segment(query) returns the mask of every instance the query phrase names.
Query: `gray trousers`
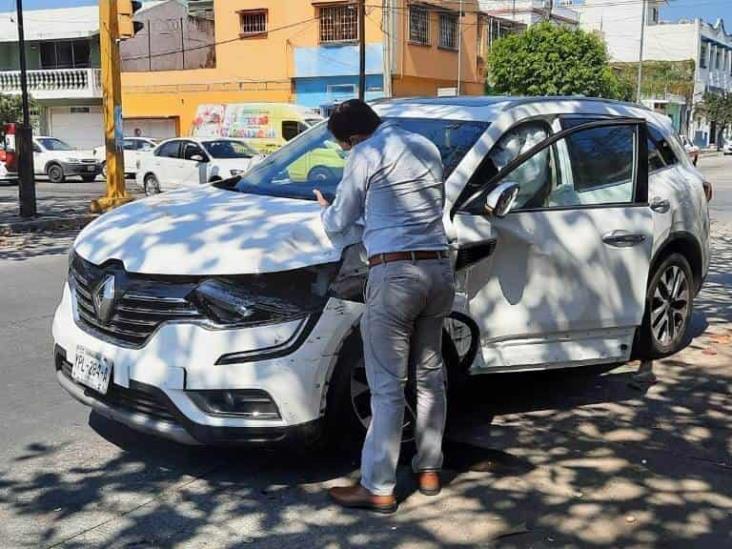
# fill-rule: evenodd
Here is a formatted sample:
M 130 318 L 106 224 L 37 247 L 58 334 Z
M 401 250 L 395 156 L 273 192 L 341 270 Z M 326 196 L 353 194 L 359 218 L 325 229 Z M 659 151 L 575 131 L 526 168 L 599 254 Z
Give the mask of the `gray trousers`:
M 451 310 L 454 298 L 454 275 L 450 259 L 399 261 L 379 265 L 370 269 L 366 294 L 366 305 L 361 324 L 366 373 L 371 394 L 372 418 L 362 451 L 361 484 L 372 493 L 379 495 L 392 495 L 396 482 L 396 471 L 400 449 L 405 403 L 404 389 L 410 369 L 414 372 L 417 392 L 416 427 L 417 453 L 413 462 L 414 471 L 439 470 L 442 465 L 442 444 L 446 415 L 445 370 L 441 352 L 442 329 L 444 320 Z

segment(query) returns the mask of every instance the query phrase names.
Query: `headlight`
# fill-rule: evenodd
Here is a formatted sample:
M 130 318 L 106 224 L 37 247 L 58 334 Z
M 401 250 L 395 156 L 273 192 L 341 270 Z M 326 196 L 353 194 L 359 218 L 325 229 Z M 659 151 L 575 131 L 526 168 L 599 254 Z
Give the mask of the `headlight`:
M 248 326 L 287 322 L 304 318 L 313 313 L 321 311 L 327 301 L 329 285 L 337 270 L 337 264 L 328 264 L 294 271 L 226 278 L 210 278 L 199 284 L 187 298 L 217 326 Z
M 80 161 L 76 158 L 68 157 L 64 159 L 66 160 L 65 161 L 69 163 L 76 163 Z

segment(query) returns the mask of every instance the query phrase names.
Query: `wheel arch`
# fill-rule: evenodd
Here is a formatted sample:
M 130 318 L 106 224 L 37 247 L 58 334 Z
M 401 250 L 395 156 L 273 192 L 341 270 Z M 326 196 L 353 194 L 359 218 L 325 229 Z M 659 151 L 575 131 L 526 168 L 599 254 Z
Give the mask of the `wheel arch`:
M 674 253 L 678 253 L 684 256 L 690 264 L 694 278 L 694 284 L 697 292 L 700 290 L 703 282 L 703 258 L 701 245 L 698 241 L 691 233 L 685 232 L 675 232 L 670 234 L 663 244 L 657 250 L 651 262 L 651 267 L 649 277 L 649 281 L 658 266 L 668 257 Z
M 50 160 L 45 164 L 44 169 L 44 173 L 48 174 L 48 170 L 53 166 L 57 166 L 63 170 L 63 166 L 61 164 L 58 160 Z

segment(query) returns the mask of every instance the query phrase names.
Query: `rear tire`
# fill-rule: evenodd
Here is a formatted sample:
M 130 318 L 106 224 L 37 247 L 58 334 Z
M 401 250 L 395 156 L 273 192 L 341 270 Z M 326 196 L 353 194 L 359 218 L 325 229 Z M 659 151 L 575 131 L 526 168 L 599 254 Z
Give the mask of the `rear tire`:
M 63 169 L 59 164 L 53 164 L 47 167 L 47 175 L 51 183 L 58 184 L 65 182 L 65 175 Z
M 154 174 L 147 174 L 144 179 L 144 191 L 147 196 L 151 196 L 162 193 L 161 192 L 160 186 L 159 182 Z
M 693 312 L 693 301 L 695 284 L 692 270 L 687 259 L 679 253 L 673 253 L 663 260 L 655 269 L 649 282 L 643 322 L 638 334 L 636 349 L 639 357 L 648 359 L 659 358 L 676 353 L 683 348 Z

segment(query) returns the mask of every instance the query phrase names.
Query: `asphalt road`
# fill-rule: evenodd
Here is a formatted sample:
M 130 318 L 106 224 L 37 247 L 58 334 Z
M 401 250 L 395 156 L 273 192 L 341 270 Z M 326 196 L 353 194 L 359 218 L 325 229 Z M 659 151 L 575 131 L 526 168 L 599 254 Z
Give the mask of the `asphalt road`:
M 453 421 L 446 466 L 449 487 L 436 499 L 415 495 L 406 467 L 400 471 L 400 496 L 410 495 L 393 518 L 340 510 L 328 502 L 324 488 L 357 475 L 353 455 L 314 456 L 306 453 L 188 448 L 142 436 L 95 416 L 64 393 L 56 383 L 51 362 L 50 324 L 67 269 L 64 252 L 74 235 L 38 236 L 0 249 L 0 418 L 0 546 L 139 547 L 179 545 L 189 547 L 232 547 L 247 544 L 276 547 L 421 546 L 484 544 L 506 547 L 601 546 L 672 546 L 719 547 L 732 544 L 732 494 L 728 478 L 732 472 L 729 387 L 732 382 L 732 293 L 732 158 L 702 159 L 701 169 L 714 185 L 715 264 L 698 309 L 693 343 L 682 354 L 654 365 L 659 382 L 653 386 L 635 378 L 636 364 L 615 369 L 495 377 L 475 385 L 471 410 Z M 54 191 L 73 194 L 95 191 L 99 184 L 74 183 Z

